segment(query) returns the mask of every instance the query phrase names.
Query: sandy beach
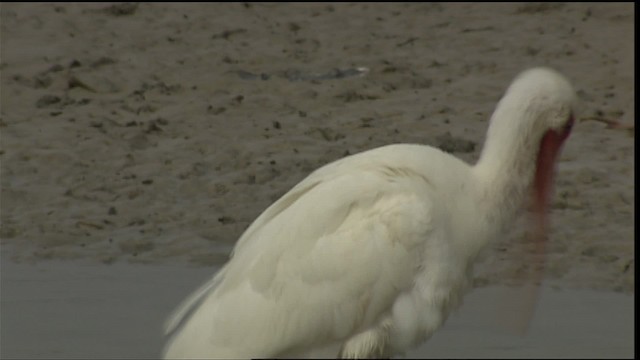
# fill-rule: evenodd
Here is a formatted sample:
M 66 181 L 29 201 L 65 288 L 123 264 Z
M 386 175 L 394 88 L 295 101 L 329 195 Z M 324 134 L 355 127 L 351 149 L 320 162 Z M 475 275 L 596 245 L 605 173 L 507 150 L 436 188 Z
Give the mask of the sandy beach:
M 305 3 L 283 4 L 259 3 L 176 4 L 166 3 L 2 3 L 0 23 L 0 232 L 2 260 L 14 265 L 2 268 L 3 280 L 19 278 L 21 272 L 52 264 L 93 264 L 98 269 L 172 268 L 181 273 L 187 269 L 212 274 L 227 258 L 239 235 L 265 208 L 313 170 L 329 162 L 357 152 L 392 143 L 419 143 L 441 148 L 472 164 L 479 157 L 491 112 L 514 76 L 532 66 L 549 66 L 567 75 L 579 95 L 578 123 L 559 158 L 551 215 L 551 232 L 544 259 L 528 257 L 533 248 L 521 221 L 495 243 L 479 261 L 474 282 L 477 290 L 518 286 L 531 281 L 530 272 L 543 267 L 545 291 L 572 291 L 633 299 L 635 266 L 634 245 L 634 3 L 343 3 L 337 4 Z M 164 289 L 175 301 L 185 296 L 198 282 L 189 287 Z M 3 283 L 1 301 L 3 312 L 11 295 Z M 3 320 L 2 343 L 13 340 Z M 617 121 L 622 129 L 592 119 Z M 591 311 L 614 305 L 601 301 Z M 459 356 L 482 357 L 483 352 Z M 34 301 L 42 294 L 30 293 Z

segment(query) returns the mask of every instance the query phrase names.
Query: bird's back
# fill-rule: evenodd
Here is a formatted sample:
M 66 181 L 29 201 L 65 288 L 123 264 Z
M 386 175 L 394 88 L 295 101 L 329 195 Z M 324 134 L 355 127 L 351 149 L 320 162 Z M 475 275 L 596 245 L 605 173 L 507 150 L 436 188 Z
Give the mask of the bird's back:
M 377 324 L 391 309 L 399 294 L 410 290 L 424 258 L 425 247 L 428 240 L 437 238 L 440 230 L 434 227 L 434 219 L 441 215 L 437 208 L 447 199 L 434 198 L 434 187 L 452 186 L 438 176 L 439 172 L 460 172 L 460 177 L 467 176 L 468 166 L 455 158 L 430 147 L 415 145 L 390 145 L 348 157 L 322 167 L 303 180 L 261 214 L 250 226 L 238 241 L 231 259 L 217 275 L 178 310 L 168 329 L 176 332 L 166 348 L 166 358 L 261 357 L 309 354 L 308 349 L 335 352 L 335 345 L 347 342 L 353 335 Z M 314 352 L 311 356 L 322 356 L 321 352 Z

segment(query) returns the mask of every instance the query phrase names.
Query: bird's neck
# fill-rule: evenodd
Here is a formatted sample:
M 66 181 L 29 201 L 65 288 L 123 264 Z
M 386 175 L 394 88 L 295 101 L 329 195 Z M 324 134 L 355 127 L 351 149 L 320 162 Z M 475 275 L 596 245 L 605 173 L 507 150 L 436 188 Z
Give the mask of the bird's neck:
M 521 210 L 529 195 L 536 168 L 536 158 L 539 147 L 531 133 L 531 129 L 519 128 L 517 124 L 528 123 L 502 118 L 511 115 L 507 113 L 496 112 L 492 119 L 483 151 L 473 170 L 478 182 L 479 197 L 483 207 L 486 219 L 495 229 L 503 230 Z M 505 122 L 509 122 L 509 126 L 505 126 Z

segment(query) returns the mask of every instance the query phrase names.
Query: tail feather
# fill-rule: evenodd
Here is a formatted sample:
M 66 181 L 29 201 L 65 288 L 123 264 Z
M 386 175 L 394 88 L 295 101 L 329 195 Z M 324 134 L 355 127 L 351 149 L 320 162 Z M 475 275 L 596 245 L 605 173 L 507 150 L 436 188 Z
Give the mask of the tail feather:
M 224 277 L 225 268 L 223 268 L 210 280 L 188 296 L 187 298 L 183 300 L 165 322 L 164 325 L 165 335 L 171 337 L 182 327 L 207 296 L 208 295 L 215 290 Z

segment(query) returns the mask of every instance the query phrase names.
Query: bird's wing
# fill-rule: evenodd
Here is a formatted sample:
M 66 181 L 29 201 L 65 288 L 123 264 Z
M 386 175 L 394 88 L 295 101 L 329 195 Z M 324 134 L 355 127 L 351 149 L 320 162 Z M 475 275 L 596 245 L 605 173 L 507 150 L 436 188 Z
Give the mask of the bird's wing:
M 245 242 L 252 238 L 251 234 L 260 228 L 272 218 L 280 213 L 305 193 L 309 191 L 322 180 L 322 176 L 317 176 L 318 170 L 298 184 L 286 194 L 268 208 L 250 225 L 237 242 L 231 254 L 231 258 Z M 217 272 L 213 278 L 202 285 L 181 302 L 164 323 L 165 336 L 171 337 L 181 327 L 209 293 L 213 291 L 224 277 L 226 267 L 224 267 Z
M 173 336 L 189 318 L 192 313 L 196 310 L 209 293 L 213 291 L 224 277 L 224 267 L 211 279 L 197 289 L 181 302 L 174 311 L 167 319 L 164 324 L 165 335 L 169 337 Z
M 180 335 L 192 339 L 191 346 L 199 339 L 204 353 L 271 356 L 298 346 L 308 346 L 343 339 L 375 323 L 384 312 L 389 310 L 395 298 L 412 284 L 423 253 L 420 249 L 432 234 L 433 207 L 429 200 L 432 193 L 429 184 L 423 176 L 410 170 L 386 166 L 354 171 L 326 171 L 310 176 L 266 210 L 247 230 L 237 244 L 233 258 L 212 282 L 219 282 L 211 292 L 204 285 L 199 304 Z

